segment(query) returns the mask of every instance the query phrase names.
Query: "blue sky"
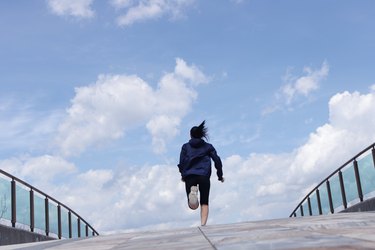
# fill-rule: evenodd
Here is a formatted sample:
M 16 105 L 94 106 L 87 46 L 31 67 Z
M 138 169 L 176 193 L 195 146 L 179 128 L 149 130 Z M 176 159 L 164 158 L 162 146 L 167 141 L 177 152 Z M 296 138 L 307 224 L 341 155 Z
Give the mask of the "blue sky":
M 149 228 L 166 228 L 197 225 L 200 214 L 188 210 L 176 165 L 181 145 L 188 140 L 188 129 L 206 119 L 211 139 L 223 160 L 226 183 L 220 184 L 213 178 L 210 223 L 226 223 L 288 216 L 309 188 L 375 139 L 374 126 L 375 79 L 374 62 L 375 55 L 374 2 L 349 0 L 315 1 L 226 0 L 216 1 L 181 0 L 107 0 L 56 0 L 34 1 L 0 1 L 0 167 L 22 178 L 71 206 L 103 232 Z M 113 215 L 107 220 L 102 219 L 102 210 Z M 90 197 L 83 202 L 81 196 Z

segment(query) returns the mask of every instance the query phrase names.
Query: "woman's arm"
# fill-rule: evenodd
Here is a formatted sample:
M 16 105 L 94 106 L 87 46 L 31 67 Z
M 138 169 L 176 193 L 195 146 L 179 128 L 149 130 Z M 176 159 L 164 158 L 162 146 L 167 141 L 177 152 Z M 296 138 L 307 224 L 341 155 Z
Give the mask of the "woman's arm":
M 212 150 L 210 152 L 210 156 L 214 162 L 215 167 L 217 171 L 218 180 L 221 181 L 223 181 L 223 177 L 222 164 L 221 158 L 217 155 L 216 149 L 212 146 Z
M 186 164 L 186 150 L 184 146 L 182 146 L 180 154 L 179 164 L 177 165 L 179 169 L 179 172 L 182 174 Z

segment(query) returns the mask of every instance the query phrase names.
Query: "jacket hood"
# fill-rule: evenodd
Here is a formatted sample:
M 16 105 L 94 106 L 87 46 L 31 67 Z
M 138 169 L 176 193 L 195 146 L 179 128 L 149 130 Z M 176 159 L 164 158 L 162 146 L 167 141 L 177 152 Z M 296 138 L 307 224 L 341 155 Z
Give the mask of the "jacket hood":
M 203 145 L 205 142 L 203 139 L 193 138 L 189 140 L 189 143 L 192 147 L 197 148 Z

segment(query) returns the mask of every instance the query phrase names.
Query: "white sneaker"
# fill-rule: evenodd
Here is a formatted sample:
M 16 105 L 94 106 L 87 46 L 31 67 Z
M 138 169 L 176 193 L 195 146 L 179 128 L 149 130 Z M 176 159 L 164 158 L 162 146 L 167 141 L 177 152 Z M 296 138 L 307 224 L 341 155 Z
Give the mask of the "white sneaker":
M 198 199 L 198 188 L 197 186 L 193 186 L 192 185 L 191 190 L 188 197 L 189 197 L 189 206 L 191 209 L 195 209 L 198 208 L 199 204 Z

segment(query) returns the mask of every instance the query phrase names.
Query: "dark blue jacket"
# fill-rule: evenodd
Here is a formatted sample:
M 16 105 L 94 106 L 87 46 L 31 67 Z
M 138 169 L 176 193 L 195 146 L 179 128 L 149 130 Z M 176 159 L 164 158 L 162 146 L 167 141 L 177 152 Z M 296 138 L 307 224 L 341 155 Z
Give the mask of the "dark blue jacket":
M 214 147 L 210 144 L 201 139 L 192 138 L 189 142 L 184 144 L 182 147 L 180 155 L 180 160 L 178 166 L 183 179 L 189 175 L 200 175 L 210 177 L 211 175 L 211 158 L 214 162 L 217 172 L 218 180 L 221 180 L 223 176 L 222 168 L 222 164 L 221 160 L 216 151 Z

